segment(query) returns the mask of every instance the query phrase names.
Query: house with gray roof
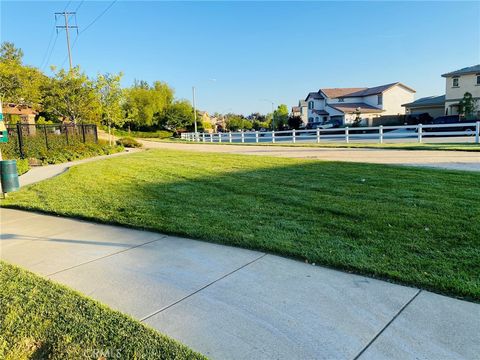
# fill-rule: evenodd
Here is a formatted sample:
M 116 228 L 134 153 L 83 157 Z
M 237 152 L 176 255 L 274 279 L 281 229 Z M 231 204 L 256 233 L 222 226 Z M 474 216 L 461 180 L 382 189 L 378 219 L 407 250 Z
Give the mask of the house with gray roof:
M 455 115 L 459 114 L 459 103 L 467 92 L 471 94 L 474 100 L 478 104 L 474 115 L 480 118 L 480 64 L 467 67 L 446 73 L 442 75 L 446 80 L 445 111 L 445 115 Z
M 372 124 L 372 119 L 381 115 L 396 115 L 405 114 L 405 108 L 401 105 L 413 101 L 415 90 L 399 82 L 372 87 L 336 88 L 322 88 L 317 92 L 310 92 L 305 99 L 308 107 L 308 123 L 324 123 L 328 121 L 335 121 L 343 125 L 349 125 L 353 123 L 357 117 L 361 117 L 361 124 L 368 125 Z
M 434 96 L 424 97 L 416 100 L 412 102 L 401 105 L 406 108 L 406 113 L 412 115 L 417 115 L 427 113 L 433 118 L 436 118 L 444 115 L 445 111 L 445 95 L 438 96 Z

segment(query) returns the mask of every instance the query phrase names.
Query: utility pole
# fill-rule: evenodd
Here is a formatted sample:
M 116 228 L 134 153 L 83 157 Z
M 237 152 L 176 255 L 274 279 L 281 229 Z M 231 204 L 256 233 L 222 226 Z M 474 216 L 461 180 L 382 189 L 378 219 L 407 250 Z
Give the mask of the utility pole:
M 196 111 L 195 96 L 195 86 L 192 86 L 193 101 L 194 115 L 194 125 L 195 137 L 197 137 L 197 115 Z
M 76 29 L 77 33 L 77 37 L 78 35 L 78 27 L 76 24 L 76 19 L 75 21 L 75 25 L 69 25 L 69 17 L 72 16 L 76 17 L 76 12 L 69 12 L 63 11 L 65 12 L 56 12 L 55 15 L 55 20 L 57 20 L 57 16 L 63 16 L 64 18 L 65 25 L 60 26 L 56 25 L 56 30 L 58 35 L 58 29 L 65 29 L 66 33 L 67 47 L 68 51 L 69 63 L 70 72 L 71 71 L 73 66 L 72 63 L 71 49 L 70 46 L 69 29 Z

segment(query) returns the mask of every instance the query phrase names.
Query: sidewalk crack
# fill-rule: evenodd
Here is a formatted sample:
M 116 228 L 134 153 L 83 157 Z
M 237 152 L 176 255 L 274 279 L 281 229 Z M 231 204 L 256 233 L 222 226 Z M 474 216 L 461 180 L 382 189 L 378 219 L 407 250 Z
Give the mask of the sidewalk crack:
M 124 249 L 103 256 L 72 266 L 46 275 L 46 277 L 50 277 L 60 273 L 91 263 L 100 260 L 119 254 L 142 246 L 147 245 L 165 238 L 169 236 L 167 235 L 162 235 L 162 236 L 153 240 Z
M 260 256 L 232 271 L 228 273 L 200 288 L 189 294 L 170 304 L 138 320 L 143 322 L 144 321 L 175 305 L 192 296 L 212 285 L 225 278 L 240 270 L 253 263 L 261 259 L 267 255 L 265 252 L 264 254 Z
M 369 342 L 353 359 L 353 360 L 357 360 L 377 339 L 393 322 L 413 301 L 422 291 L 420 288 L 409 301 L 402 306 L 402 307 L 386 325 L 372 338 Z

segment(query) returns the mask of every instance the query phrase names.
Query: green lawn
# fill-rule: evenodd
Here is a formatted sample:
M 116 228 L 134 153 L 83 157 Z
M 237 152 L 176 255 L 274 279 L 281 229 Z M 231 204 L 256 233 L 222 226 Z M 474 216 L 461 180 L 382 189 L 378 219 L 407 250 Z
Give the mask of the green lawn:
M 284 255 L 311 262 L 387 279 L 469 299 L 480 300 L 480 173 L 448 171 L 366 164 L 311 161 L 313 160 L 158 150 L 143 152 L 77 166 L 65 174 L 14 193 L 2 203 L 6 206 L 37 210 L 148 229 Z
M 35 359 L 205 359 L 202 355 L 195 353 L 186 347 L 127 316 L 112 310 L 71 290 L 26 271 L 0 261 L 0 359 L 10 360 Z

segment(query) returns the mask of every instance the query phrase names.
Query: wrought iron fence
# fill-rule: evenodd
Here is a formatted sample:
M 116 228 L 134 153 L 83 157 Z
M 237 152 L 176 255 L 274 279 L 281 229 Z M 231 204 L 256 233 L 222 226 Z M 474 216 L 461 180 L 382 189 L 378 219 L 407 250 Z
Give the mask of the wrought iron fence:
M 89 143 L 87 142 L 97 143 L 98 139 L 97 126 L 92 124 L 54 124 L 50 125 L 24 124 L 19 123 L 14 125 L 7 125 L 8 137 L 8 141 L 18 152 L 21 158 L 25 158 L 29 149 L 36 148 L 42 149 L 46 151 L 63 146 L 73 145 L 77 143 Z

